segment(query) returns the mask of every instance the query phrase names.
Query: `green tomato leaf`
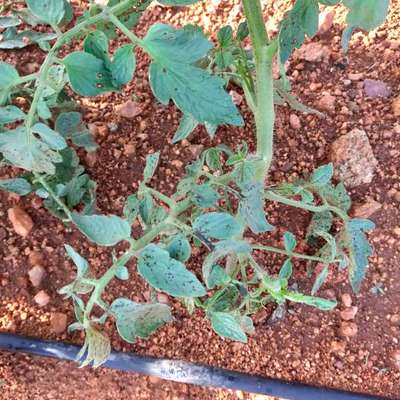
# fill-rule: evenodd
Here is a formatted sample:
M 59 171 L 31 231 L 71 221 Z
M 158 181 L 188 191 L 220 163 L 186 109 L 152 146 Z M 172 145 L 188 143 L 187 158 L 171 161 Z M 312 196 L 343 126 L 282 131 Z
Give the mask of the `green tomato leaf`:
M 343 183 L 339 183 L 336 187 L 330 184 L 322 186 L 316 188 L 320 196 L 326 200 L 329 204 L 337 207 L 341 209 L 346 212 L 351 208 L 351 199 L 346 190 Z
M 311 294 L 314 296 L 317 291 L 318 293 L 318 291 L 326 280 L 329 274 L 329 269 L 328 265 L 325 265 L 325 266 L 316 278 L 311 291 Z
M 67 147 L 67 144 L 64 138 L 57 132 L 53 130 L 46 125 L 42 123 L 36 123 L 32 128 L 32 132 L 37 133 L 41 138 L 51 149 L 56 150 L 61 150 Z
M 81 368 L 82 367 L 86 366 L 93 362 L 93 367 L 96 368 L 105 362 L 108 358 L 111 352 L 111 348 L 110 341 L 106 334 L 97 330 L 91 326 L 85 328 L 86 335 L 84 344 L 81 350 L 77 356 L 77 360 L 82 359 L 87 350 L 87 354 L 84 360 L 81 364 Z
M 53 175 L 55 172 L 55 163 L 61 163 L 62 159 L 61 155 L 54 151 L 45 143 L 41 141 L 32 135 L 27 133 L 25 128 L 21 127 L 14 130 L 11 130 L 4 133 L 0 133 L 0 152 L 2 152 L 4 157 L 15 166 L 31 171 Z
M 159 161 L 160 156 L 160 152 L 155 152 L 155 153 L 147 155 L 146 160 L 146 164 L 144 170 L 144 181 L 145 183 L 149 182 L 152 178 L 157 168 Z
M 348 15 L 347 13 L 346 21 L 350 28 L 359 28 L 370 31 L 384 23 L 388 12 L 390 1 L 388 0 L 343 0 L 343 4 L 350 9 Z
M 219 44 L 222 48 L 226 48 L 232 46 L 233 44 L 233 32 L 232 27 L 228 25 L 223 27 L 218 31 L 217 35 L 217 39 Z
M 187 138 L 194 130 L 199 124 L 198 121 L 195 120 L 192 115 L 188 114 L 183 114 L 178 128 L 172 140 L 173 145 L 174 144 L 182 140 Z
M 197 121 L 203 124 L 207 122 L 216 125 L 222 124 L 243 125 L 243 120 L 233 103 L 231 98 L 224 89 L 225 81 L 221 78 L 211 75 L 207 72 L 191 65 L 206 55 L 212 46 L 201 31 L 193 27 L 188 27 L 178 30 L 164 24 L 156 24 L 149 31 L 144 40 L 146 50 L 154 60 L 150 67 L 150 81 L 153 92 L 162 104 L 167 104 L 171 99 L 186 114 L 190 114 Z
M 63 61 L 67 71 L 72 89 L 78 94 L 84 96 L 96 96 L 106 92 L 116 90 L 112 83 L 112 76 L 102 60 L 88 53 L 82 52 L 73 52 L 64 58 Z
M 286 231 L 288 232 L 285 232 L 283 237 L 284 241 L 284 245 L 287 252 L 291 253 L 295 248 L 297 244 L 296 238 L 293 234 L 293 233 Z
M 293 50 L 300 47 L 304 43 L 305 35 L 312 37 L 315 35 L 318 29 L 318 22 L 319 8 L 317 0 L 296 0 L 295 4 L 282 22 L 279 35 L 279 50 L 281 62 L 284 63 L 288 60 Z
M 213 330 L 220 336 L 229 339 L 240 342 L 247 343 L 247 337 L 240 324 L 232 314 L 221 312 L 213 312 L 209 316 Z
M 71 218 L 81 232 L 91 240 L 100 245 L 107 246 L 112 246 L 123 240 L 129 240 L 131 233 L 131 228 L 129 223 L 125 220 L 117 216 L 112 215 L 108 216 L 100 215 L 82 215 L 77 213 L 73 213 Z
M 185 236 L 181 234 L 177 234 L 171 241 L 166 248 L 171 257 L 181 262 L 186 262 L 190 258 L 191 254 L 191 247 L 189 242 Z
M 326 232 L 328 233 L 331 229 L 333 221 L 333 214 L 329 211 L 323 211 L 325 212 L 320 212 L 313 214 L 312 218 L 309 225 L 307 229 L 306 237 L 307 241 L 312 243 L 316 238 L 320 236 L 318 232 Z
M 19 120 L 23 120 L 26 116 L 24 112 L 22 111 L 17 107 L 12 105 L 9 105 L 4 107 L 0 107 L 0 125 L 2 124 L 6 124 L 14 122 Z
M 133 194 L 127 197 L 126 203 L 124 207 L 123 212 L 124 215 L 131 224 L 132 224 L 134 220 L 135 220 L 139 212 L 139 201 L 136 195 Z
M 28 194 L 32 191 L 32 187 L 30 183 L 26 180 L 22 178 L 16 178 L 12 179 L 1 179 L 0 182 L 0 188 L 6 191 L 10 192 L 15 193 L 22 196 Z
M 325 165 L 324 165 L 316 169 L 314 173 L 312 175 L 310 179 L 311 184 L 318 187 L 321 186 L 328 184 L 331 180 L 334 172 L 332 163 L 329 164 Z
M 57 118 L 55 124 L 55 130 L 61 134 L 64 138 L 68 138 L 78 131 L 82 121 L 81 113 L 77 112 L 62 112 Z
M 252 250 L 250 245 L 246 241 L 240 240 L 224 240 L 215 244 L 213 251 L 205 258 L 203 263 L 202 270 L 203 279 L 209 289 L 215 286 L 215 277 L 212 277 L 212 272 L 215 267 L 215 263 L 219 260 L 231 254 L 249 254 Z
M 279 277 L 280 279 L 284 279 L 288 280 L 292 275 L 293 271 L 293 265 L 291 260 L 289 259 L 287 259 L 284 263 L 281 269 L 280 268 Z
M 125 280 L 124 281 L 129 279 L 129 272 L 127 267 L 125 266 L 119 266 L 116 271 L 115 274 L 116 277 L 121 280 Z
M 96 30 L 97 31 L 90 32 L 85 39 L 83 44 L 83 48 L 85 52 L 92 55 L 98 59 L 103 61 L 105 66 L 109 68 L 111 63 L 108 52 L 109 52 L 108 43 L 108 39 L 106 35 L 102 31 Z
M 39 20 L 51 25 L 58 25 L 62 20 L 64 16 L 65 12 L 64 0 L 26 0 L 26 3 L 29 9 L 35 17 L 37 17 Z
M 143 278 L 153 287 L 157 289 L 165 292 L 175 297 L 200 297 L 206 295 L 206 290 L 194 274 L 186 269 L 182 263 L 170 257 L 168 252 L 153 244 L 149 244 L 144 248 L 140 254 L 138 262 L 138 271 Z
M 124 298 L 118 298 L 111 303 L 110 311 L 116 319 L 116 324 L 119 335 L 126 341 L 130 343 L 134 343 L 137 337 L 147 338 L 157 329 L 166 323 L 170 322 L 173 318 L 169 307 L 164 304 L 140 304 Z
M 83 277 L 86 275 L 89 270 L 89 265 L 88 261 L 77 252 L 70 246 L 70 245 L 66 244 L 64 246 L 68 256 L 69 256 L 77 268 L 77 274 L 78 278 Z
M 242 42 L 245 38 L 249 36 L 249 30 L 247 22 L 246 21 L 239 24 L 236 36 L 236 39 L 240 42 Z
M 248 182 L 241 185 L 241 191 L 242 197 L 239 204 L 239 211 L 240 215 L 253 232 L 257 234 L 273 230 L 275 228 L 267 222 L 264 209 L 263 189 L 261 184 L 252 182 Z
M 215 207 L 219 198 L 219 194 L 207 184 L 200 185 L 193 185 L 192 190 L 192 197 L 193 201 L 198 207 L 203 208 L 210 208 Z
M 222 239 L 228 239 L 238 235 L 241 231 L 241 226 L 234 217 L 229 214 L 221 212 L 212 212 L 201 215 L 193 222 L 193 229 L 201 235 L 207 238 Z
M 344 232 L 344 247 L 348 250 L 350 258 L 349 275 L 350 281 L 354 292 L 358 293 L 361 287 L 361 284 L 365 276 L 368 265 L 368 259 L 373 253 L 372 249 L 364 232 L 372 230 L 375 228 L 375 224 L 371 221 L 367 219 L 353 219 L 345 223 Z
M 240 294 L 239 290 L 234 285 L 230 285 L 218 291 L 204 303 L 208 312 L 225 312 L 232 311 L 237 306 L 237 302 L 239 298 Z
M 116 87 L 120 87 L 126 84 L 132 80 L 136 66 L 136 60 L 135 55 L 133 49 L 134 49 L 133 45 L 128 44 L 120 47 L 115 53 L 111 65 L 111 71 L 113 83 Z
M 208 284 L 210 289 L 214 289 L 214 288 L 219 286 L 223 286 L 229 283 L 231 279 L 231 278 L 225 271 L 222 267 L 216 264 L 211 266 L 210 272 L 208 278 Z
M 17 26 L 21 24 L 21 20 L 17 17 L 13 16 L 0 16 L 0 28 L 4 29 Z
M 12 86 L 18 80 L 19 76 L 19 75 L 15 68 L 11 65 L 4 62 L 0 61 L 0 91 L 4 90 Z

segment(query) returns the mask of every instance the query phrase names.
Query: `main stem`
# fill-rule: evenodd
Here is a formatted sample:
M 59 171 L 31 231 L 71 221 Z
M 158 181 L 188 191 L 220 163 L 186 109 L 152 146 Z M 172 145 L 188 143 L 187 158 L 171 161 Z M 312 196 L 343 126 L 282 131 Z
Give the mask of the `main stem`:
M 268 35 L 265 27 L 260 0 L 242 0 L 252 42 L 255 60 L 256 74 L 256 103 L 254 113 L 256 128 L 257 150 L 257 155 L 260 160 L 256 171 L 255 178 L 263 184 L 269 170 L 272 161 L 273 151 L 273 135 L 275 120 L 275 115 L 273 97 L 273 86 L 272 63 L 274 52 L 271 51 Z

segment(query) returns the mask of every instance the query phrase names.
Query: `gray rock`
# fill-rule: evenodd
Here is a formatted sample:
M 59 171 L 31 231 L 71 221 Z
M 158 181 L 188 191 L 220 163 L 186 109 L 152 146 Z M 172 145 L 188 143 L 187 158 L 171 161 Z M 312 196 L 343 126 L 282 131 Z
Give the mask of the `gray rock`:
M 386 84 L 385 82 L 379 80 L 375 80 L 367 79 L 364 82 L 364 90 L 365 94 L 369 97 L 382 97 L 386 98 L 392 95 L 392 91 L 391 87 Z

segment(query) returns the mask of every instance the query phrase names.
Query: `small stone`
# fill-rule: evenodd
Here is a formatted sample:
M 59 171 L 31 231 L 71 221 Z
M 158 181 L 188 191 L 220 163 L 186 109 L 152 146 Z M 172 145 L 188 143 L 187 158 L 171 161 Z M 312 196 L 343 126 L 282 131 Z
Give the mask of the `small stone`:
M 334 11 L 326 12 L 327 11 L 320 13 L 319 18 L 319 27 L 317 35 L 321 36 L 329 32 L 330 32 L 334 22 L 335 13 Z
M 50 296 L 43 290 L 40 290 L 34 297 L 34 301 L 41 307 L 42 307 L 46 306 L 49 302 L 50 300 Z
M 238 106 L 243 102 L 243 96 L 236 92 L 237 91 L 231 90 L 229 93 L 231 97 L 234 104 Z
M 335 174 L 337 179 L 343 181 L 346 187 L 351 188 L 364 184 L 372 183 L 378 163 L 375 157 L 367 135 L 364 130 L 355 129 L 347 134 L 340 137 L 332 144 L 331 153 L 331 159 L 335 166 Z
M 351 322 L 342 322 L 341 326 L 340 327 L 340 332 L 339 330 L 340 335 L 347 338 L 348 337 L 353 337 L 357 335 L 358 329 L 357 325 L 355 323 Z
M 400 314 L 394 314 L 390 316 L 390 321 L 393 325 L 398 326 L 400 326 Z
M 362 204 L 355 205 L 354 208 L 353 213 L 354 217 L 361 218 L 368 218 L 382 208 L 382 204 L 378 202 L 371 198 L 368 198 L 366 202 Z
M 31 266 L 42 265 L 44 260 L 43 255 L 40 251 L 31 251 L 29 254 L 28 259 Z
M 114 122 L 111 122 L 107 124 L 107 126 L 111 132 L 116 132 L 118 129 L 118 124 Z
M 94 136 L 94 137 L 98 135 L 99 132 L 98 127 L 95 123 L 90 123 L 89 122 L 88 127 L 90 134 Z
M 179 169 L 183 167 L 184 163 L 180 160 L 173 160 L 169 163 L 173 166 Z
M 312 42 L 304 45 L 299 48 L 301 49 L 296 49 L 294 53 L 294 59 L 298 59 L 303 60 L 310 62 L 318 62 L 324 59 L 329 61 L 330 55 L 330 49 L 326 46 L 325 46 L 320 43 L 316 43 Z
M 400 349 L 397 349 L 391 353 L 391 359 L 393 367 L 399 370 L 400 370 Z
M 43 267 L 39 265 L 35 265 L 34 267 L 29 270 L 28 275 L 31 282 L 34 287 L 36 287 L 40 286 L 42 280 L 45 274 L 45 271 Z
M 293 129 L 297 130 L 301 128 L 301 122 L 299 118 L 296 114 L 290 114 L 289 121 L 290 125 Z
M 56 312 L 51 314 L 50 319 L 50 326 L 53 333 L 59 334 L 65 332 L 65 331 L 67 327 L 67 315 L 63 313 Z
M 392 95 L 392 89 L 384 82 L 379 80 L 375 80 L 367 79 L 364 82 L 364 90 L 367 96 L 370 97 L 382 97 L 386 98 Z
M 204 147 L 204 146 L 200 144 L 201 145 L 190 145 L 188 148 L 191 153 L 192 154 L 194 158 L 198 158 L 202 152 Z
M 344 352 L 346 347 L 346 343 L 343 341 L 333 341 L 331 344 L 331 351 L 337 353 Z
M 400 116 L 400 95 L 393 100 L 392 105 L 393 112 L 395 116 Z
M 349 79 L 353 81 L 358 81 L 363 79 L 364 78 L 364 74 L 362 73 L 349 73 L 348 76 Z
M 8 210 L 8 217 L 10 221 L 13 226 L 14 231 L 19 235 L 24 237 L 28 236 L 34 225 L 31 218 L 22 208 L 18 206 L 14 206 Z
M 344 309 L 340 313 L 341 318 L 345 321 L 349 321 L 354 319 L 358 311 L 358 307 L 355 306 Z
M 317 103 L 317 107 L 324 111 L 333 112 L 335 111 L 336 102 L 336 98 L 332 95 L 326 92 L 325 92 L 318 101 Z
M 400 237 L 400 226 L 396 227 L 393 229 L 393 232 L 395 235 Z
M 142 109 L 141 105 L 131 100 L 128 100 L 128 101 L 121 105 L 116 107 L 116 111 L 118 115 L 125 118 L 132 119 L 136 117 L 141 114 L 143 110 Z
M 168 295 L 167 295 L 163 293 L 157 293 L 157 300 L 158 302 L 163 304 L 167 304 L 169 303 L 169 299 Z
M 345 307 L 351 307 L 352 303 L 352 299 L 350 294 L 346 293 L 344 293 L 341 297 L 342 302 Z
M 129 143 L 124 146 L 124 155 L 129 156 L 131 156 L 135 154 L 136 152 L 136 146 L 133 144 L 132 144 Z
M 91 152 L 88 152 L 86 155 L 85 160 L 87 165 L 92 168 L 94 167 L 97 161 L 97 155 L 95 151 Z
M 97 127 L 98 133 L 99 136 L 104 137 L 108 135 L 108 127 L 105 125 L 101 125 Z

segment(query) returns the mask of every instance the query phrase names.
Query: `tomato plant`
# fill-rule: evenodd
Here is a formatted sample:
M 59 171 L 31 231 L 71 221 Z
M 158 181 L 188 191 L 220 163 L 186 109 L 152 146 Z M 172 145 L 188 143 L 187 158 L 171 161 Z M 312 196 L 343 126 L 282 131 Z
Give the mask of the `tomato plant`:
M 215 332 L 225 338 L 245 342 L 254 329 L 250 316 L 272 301 L 282 304 L 287 301 L 303 303 L 326 311 L 334 308 L 337 302 L 314 296 L 327 277 L 330 268 L 348 269 L 349 280 L 355 292 L 359 291 L 372 250 L 364 233 L 374 228 L 372 221 L 348 217 L 351 200 L 342 183 L 333 184 L 333 164 L 320 166 L 310 176 L 270 188 L 265 186 L 273 155 L 273 134 L 275 122 L 275 106 L 286 103 L 303 112 L 317 112 L 302 105 L 290 92 L 290 84 L 283 67 L 293 50 L 317 33 L 320 4 L 332 6 L 341 3 L 348 8 L 347 23 L 342 42 L 345 50 L 354 29 L 372 30 L 385 21 L 389 0 L 297 0 L 282 22 L 277 37 L 267 36 L 260 0 L 242 0 L 245 20 L 235 32 L 229 25 L 218 31 L 216 46 L 210 42 L 200 28 L 189 25 L 179 29 L 159 23 L 152 26 L 142 39 L 131 31 L 152 0 L 115 0 L 91 2 L 82 16 L 75 21 L 71 4 L 65 0 L 25 0 L 26 8 L 16 7 L 14 2 L 4 2 L 0 24 L 3 30 L 0 48 L 21 48 L 36 42 L 47 54 L 39 72 L 21 77 L 12 65 L 0 62 L 0 149 L 3 164 L 18 167 L 24 171 L 20 177 L 0 181 L 0 188 L 23 195 L 33 192 L 42 197 L 48 210 L 68 224 L 74 224 L 87 238 L 101 246 L 113 246 L 122 241 L 129 242 L 129 248 L 120 258 L 114 257 L 112 265 L 102 277 L 94 277 L 86 260 L 67 244 L 64 249 L 77 267 L 76 279 L 59 291 L 73 302 L 77 321 L 68 330 L 84 330 L 86 339 L 80 357 L 86 356 L 84 364 L 100 365 L 110 353 L 110 341 L 99 327 L 110 317 L 114 318 L 120 336 L 131 344 L 139 337 L 146 337 L 173 318 L 169 307 L 156 301 L 155 291 L 161 291 L 179 299 L 191 313 L 196 308 L 202 309 Z M 202 124 L 212 138 L 220 125 L 243 125 L 242 116 L 225 90 L 231 79 L 241 86 L 256 123 L 256 152 L 250 153 L 245 142 L 235 150 L 223 145 L 206 149 L 196 161 L 186 167 L 186 174 L 178 184 L 175 193 L 169 197 L 150 186 L 159 161 L 159 153 L 149 154 L 138 191 L 127 197 L 123 216 L 97 214 L 95 204 L 95 184 L 81 166 L 74 147 L 79 146 L 90 152 L 97 147 L 74 102 L 68 95 L 67 85 L 79 96 L 96 96 L 106 92 L 123 90 L 135 73 L 137 47 L 141 48 L 151 59 L 149 78 L 152 91 L 158 101 L 166 105 L 172 100 L 182 113 L 182 120 L 172 142 L 187 138 L 197 125 Z M 313 256 L 296 252 L 297 240 L 290 231 L 283 234 L 283 247 L 268 246 L 248 240 L 248 232 L 259 234 L 275 230 L 263 209 L 267 200 L 310 211 L 312 216 L 306 240 L 326 243 Z M 127 264 L 133 258 L 137 259 L 137 271 L 152 289 L 149 303 L 137 303 L 125 298 L 117 298 L 110 305 L 101 297 L 112 279 L 130 279 Z M 295 258 L 325 265 L 314 284 L 311 295 L 299 293 L 289 283 Z M 277 253 L 287 257 L 277 276 L 271 275 L 256 257 L 261 252 Z M 209 251 L 202 264 L 202 281 L 184 265 L 191 256 L 193 246 L 205 246 Z M 82 50 L 73 52 L 60 59 L 59 52 L 74 38 L 83 38 Z M 131 41 L 110 54 L 109 41 L 118 31 Z M 158 0 L 165 6 L 193 5 L 197 0 Z M 18 29 L 22 26 L 49 25 L 48 33 Z M 138 220 L 143 231 L 140 236 L 132 237 L 131 225 Z M 274 81 L 271 69 L 275 59 L 280 68 L 281 78 Z M 25 98 L 25 106 L 17 107 L 16 96 Z M 243 45 L 249 36 L 252 44 L 251 51 Z M 102 316 L 94 316 L 94 307 L 102 309 Z M 332 228 L 334 223 L 341 228 L 335 235 Z

